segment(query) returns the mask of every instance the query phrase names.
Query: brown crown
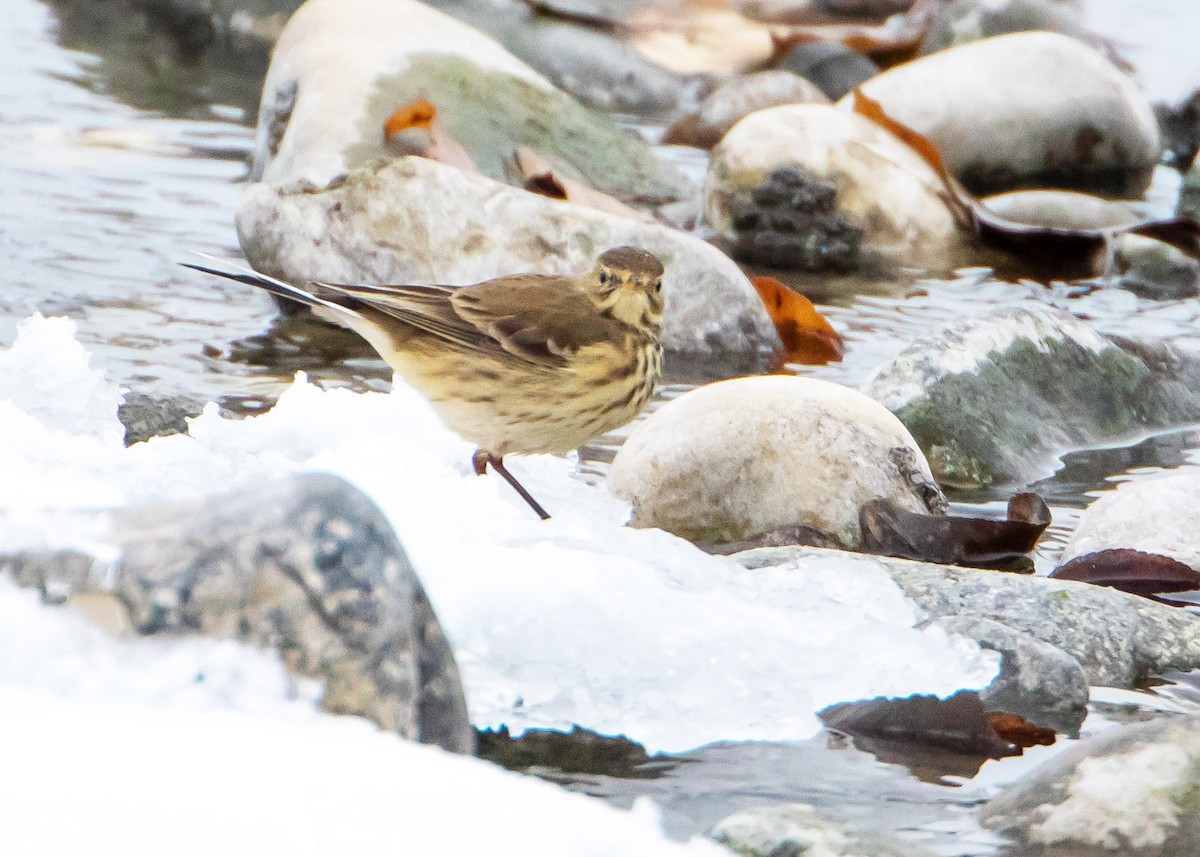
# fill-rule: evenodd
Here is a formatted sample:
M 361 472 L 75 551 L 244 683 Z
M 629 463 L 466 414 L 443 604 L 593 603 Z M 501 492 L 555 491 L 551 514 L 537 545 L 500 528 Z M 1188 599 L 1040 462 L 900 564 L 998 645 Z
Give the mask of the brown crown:
M 610 268 L 653 276 L 660 276 L 665 272 L 660 259 L 640 248 L 631 246 L 622 246 L 605 251 L 598 257 L 597 263 Z

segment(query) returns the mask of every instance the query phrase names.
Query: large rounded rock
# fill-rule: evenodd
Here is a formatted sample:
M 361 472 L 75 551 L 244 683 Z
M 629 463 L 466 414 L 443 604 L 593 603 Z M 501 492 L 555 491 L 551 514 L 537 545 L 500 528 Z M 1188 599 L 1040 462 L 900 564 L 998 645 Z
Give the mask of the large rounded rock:
M 948 167 L 970 188 L 980 194 L 1024 187 L 1059 187 L 1101 191 L 1111 195 L 1137 197 L 1146 189 L 1161 152 L 1159 128 L 1148 101 L 1131 80 L 1099 52 L 1068 36 L 1043 31 L 999 36 L 945 50 L 896 67 L 863 84 L 862 92 L 881 103 L 888 115 L 929 137 L 940 149 Z M 850 109 L 849 96 L 838 105 Z
M 1063 553 L 1061 562 L 1103 550 L 1125 548 L 1166 556 L 1200 571 L 1200 474 L 1186 471 L 1165 477 L 1124 483 L 1115 490 L 1104 494 L 1085 510 Z
M 1020 852 L 1045 857 L 1089 857 L 1100 854 L 1120 854 L 1129 857 L 1194 857 L 1200 849 L 1200 718 L 1189 716 L 1124 726 L 1085 740 L 1008 785 L 982 809 L 983 824 L 1015 838 L 1027 849 Z
M 661 528 L 696 541 L 729 542 L 790 525 L 802 524 L 853 548 L 860 540 L 859 509 L 867 501 L 884 498 L 907 510 L 925 512 L 936 493 L 927 466 L 911 436 L 891 413 L 860 393 L 829 382 L 791 376 L 767 376 L 724 381 L 693 390 L 662 407 L 637 428 L 618 453 L 609 472 L 608 485 L 615 495 L 632 502 L 632 526 Z
M 809 264 L 788 265 L 789 258 L 803 258 L 828 251 L 821 246 L 823 237 L 853 229 L 862 236 L 853 250 L 839 254 L 837 268 L 905 265 L 933 270 L 951 268 L 962 246 L 957 224 L 941 196 L 942 184 L 928 164 L 884 129 L 864 118 L 824 105 L 788 105 L 757 111 L 738 122 L 713 151 L 706 187 L 706 214 L 712 228 L 737 237 L 749 257 L 773 266 L 815 268 Z M 793 191 L 776 180 L 782 168 L 800 176 L 805 187 Z M 778 248 L 777 258 L 762 258 L 765 248 Z M 813 213 L 829 215 L 814 225 Z
M 738 267 L 717 249 L 695 237 L 660 225 L 621 217 L 534 194 L 424 158 L 410 156 L 373 169 L 357 170 L 336 186 L 317 192 L 286 192 L 263 182 L 248 187 L 236 218 L 244 254 L 258 269 L 287 280 L 372 283 L 423 282 L 467 284 L 506 274 L 530 271 L 564 274 L 586 270 L 604 248 L 635 243 L 660 257 L 666 265 L 664 343 L 672 351 L 700 354 L 719 352 L 757 353 L 777 350 L 780 341 L 759 297 Z
M 424 98 L 433 104 L 443 125 L 484 173 L 500 181 L 514 175 L 513 156 L 517 148 L 528 145 L 564 174 L 625 199 L 648 203 L 668 202 L 690 195 L 692 187 L 674 168 L 654 157 L 646 144 L 623 133 L 612 121 L 583 107 L 486 35 L 415 0 L 308 0 L 289 21 L 278 40 L 264 85 L 251 176 L 278 186 L 321 188 L 356 167 L 393 156 L 384 135 L 384 125 L 396 110 Z
M 1165 343 L 1116 343 L 1063 311 L 1040 305 L 1001 308 L 945 326 L 916 340 L 869 380 L 863 390 L 895 412 L 924 449 L 940 483 L 966 487 L 1030 482 L 1053 471 L 1057 456 L 1067 450 L 1134 437 L 1151 429 L 1186 424 L 1200 419 L 1200 362 Z

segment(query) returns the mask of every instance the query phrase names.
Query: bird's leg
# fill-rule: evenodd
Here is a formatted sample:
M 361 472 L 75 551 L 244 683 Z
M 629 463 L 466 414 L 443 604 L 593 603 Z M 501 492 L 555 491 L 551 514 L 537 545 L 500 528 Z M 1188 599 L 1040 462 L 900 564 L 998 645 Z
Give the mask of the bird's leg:
M 472 460 L 474 469 L 477 475 L 484 475 L 489 464 L 500 475 L 508 482 L 542 520 L 546 520 L 551 517 L 543 508 L 505 467 L 501 456 L 496 456 L 482 449 L 477 449 Z

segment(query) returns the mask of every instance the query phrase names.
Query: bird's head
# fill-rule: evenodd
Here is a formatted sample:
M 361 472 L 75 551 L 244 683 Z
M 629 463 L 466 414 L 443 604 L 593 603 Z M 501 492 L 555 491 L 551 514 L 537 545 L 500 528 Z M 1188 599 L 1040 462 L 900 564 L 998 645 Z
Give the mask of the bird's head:
M 599 256 L 588 278 L 588 286 L 599 309 L 632 326 L 658 328 L 661 324 L 663 305 L 662 285 L 664 268 L 659 259 L 641 248 L 630 246 L 622 246 L 605 251 Z

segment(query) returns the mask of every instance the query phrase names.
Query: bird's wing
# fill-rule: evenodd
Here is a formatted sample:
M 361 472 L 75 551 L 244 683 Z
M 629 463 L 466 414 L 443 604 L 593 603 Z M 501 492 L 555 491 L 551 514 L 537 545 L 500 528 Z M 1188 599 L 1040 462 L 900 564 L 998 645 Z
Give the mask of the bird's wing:
M 530 361 L 552 365 L 565 365 L 584 346 L 614 339 L 620 334 L 618 322 L 599 313 L 593 301 L 574 278 L 541 275 L 500 278 L 454 291 L 451 301 L 457 314 L 496 342 L 507 352 Z
M 543 275 L 515 275 L 464 287 L 436 286 L 375 286 L 319 284 L 323 287 L 465 349 L 489 352 L 498 357 L 508 356 L 539 365 L 561 368 L 580 347 L 615 335 L 615 323 L 598 315 L 591 300 L 572 278 Z

